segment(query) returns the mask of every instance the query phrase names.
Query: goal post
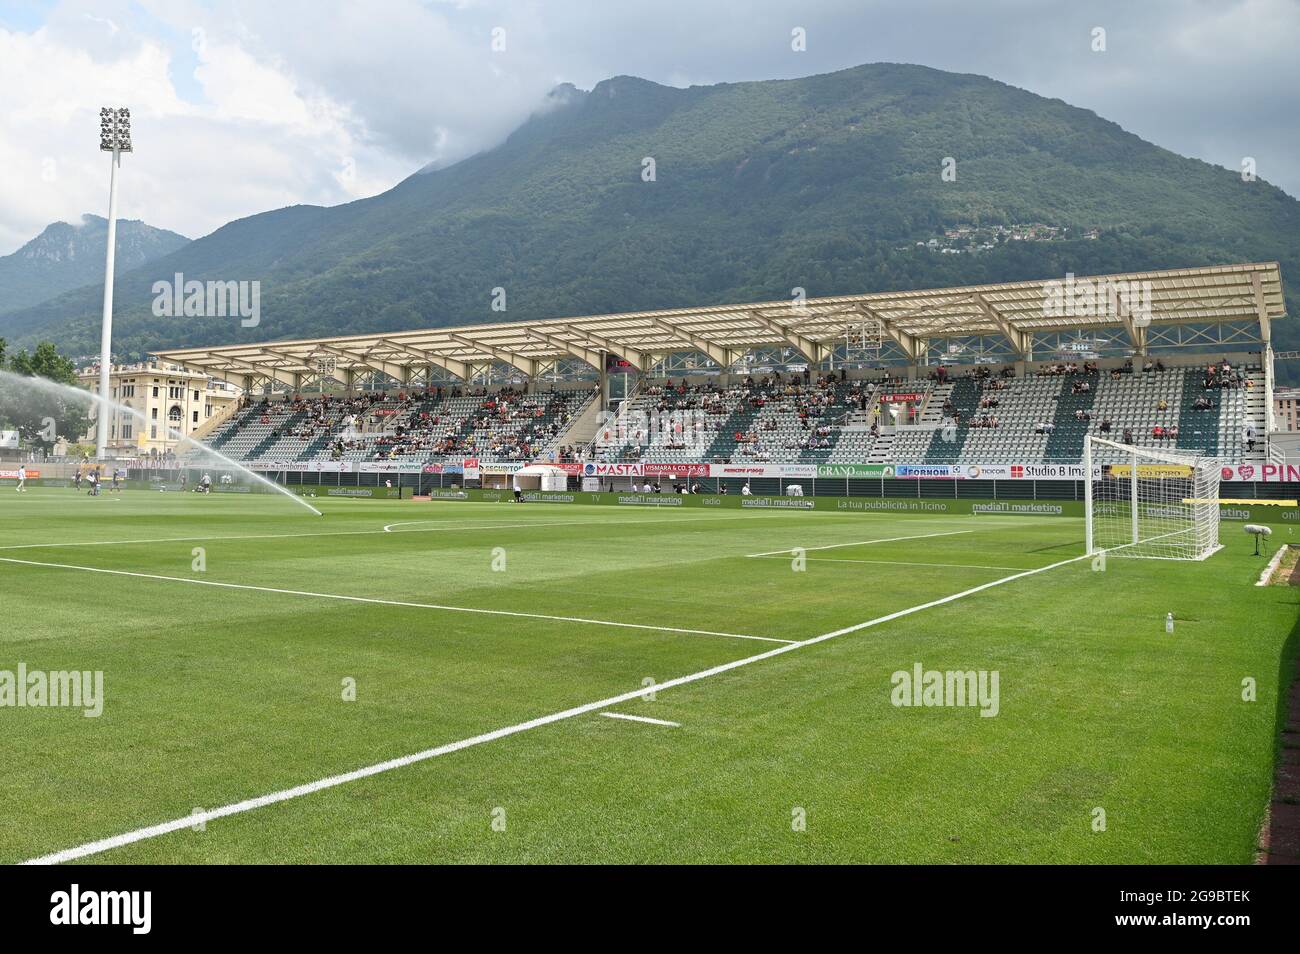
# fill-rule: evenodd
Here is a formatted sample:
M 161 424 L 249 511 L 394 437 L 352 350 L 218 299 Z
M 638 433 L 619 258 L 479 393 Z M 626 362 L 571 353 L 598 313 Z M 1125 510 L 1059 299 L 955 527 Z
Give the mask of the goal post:
M 1084 442 L 1086 553 L 1104 552 L 1109 556 L 1156 559 L 1203 560 L 1219 549 L 1219 501 L 1220 461 L 1185 451 L 1138 447 L 1087 435 Z

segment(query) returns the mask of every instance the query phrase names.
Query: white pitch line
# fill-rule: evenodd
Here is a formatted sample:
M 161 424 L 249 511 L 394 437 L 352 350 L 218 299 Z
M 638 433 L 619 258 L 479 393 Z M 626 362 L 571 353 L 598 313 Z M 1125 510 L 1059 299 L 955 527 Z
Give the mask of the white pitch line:
M 632 721 L 670 727 L 680 727 L 680 723 L 676 722 L 635 715 L 605 711 L 598 714 L 608 718 Z
M 650 694 L 692 683 L 851 633 L 879 625 L 1001 585 L 1089 558 L 1091 554 L 1083 554 L 1054 564 L 1018 573 L 913 607 L 659 683 L 549 714 L 429 749 L 206 811 L 197 811 L 169 821 L 141 828 L 27 860 L 22 864 L 55 864 L 82 858 L 192 827 L 198 824 L 272 805 L 429 760 L 444 755 L 645 697 Z
M 996 570 L 1021 570 L 1026 568 L 1013 566 L 991 565 L 981 565 L 885 560 L 864 560 L 810 557 L 806 562 L 831 562 L 849 564 L 860 564 L 949 568 Z M 789 559 L 791 554 L 787 551 L 784 555 L 773 555 L 762 557 L 770 559 Z
M 212 536 L 200 536 L 102 541 L 46 543 L 0 546 L 0 551 L 34 549 L 103 546 L 118 546 L 180 542 L 271 539 L 355 535 L 368 535 L 386 532 L 385 530 L 355 530 L 268 534 L 255 534 Z M 430 527 L 428 530 L 466 530 L 499 529 L 501 525 Z M 427 532 L 423 531 L 398 531 L 403 532 Z M 506 525 L 507 528 L 521 525 Z
M 0 562 L 46 568 L 62 569 L 179 583 L 353 602 L 445 611 L 587 624 L 693 635 L 722 637 L 787 644 L 793 644 L 795 640 L 731 633 L 583 618 L 403 601 L 307 591 L 152 574 L 96 567 L 6 558 L 0 558 Z
M 403 525 L 391 524 L 380 530 L 357 530 L 211 536 L 207 535 L 166 538 L 6 545 L 0 546 L 0 551 L 34 549 L 149 544 L 181 542 L 272 539 L 354 535 L 371 535 L 383 533 L 419 533 L 440 531 L 480 530 L 566 526 L 655 525 L 697 521 L 716 521 L 730 519 L 716 515 L 657 520 L 609 521 L 557 521 L 516 524 L 442 525 L 422 529 L 390 531 L 387 527 Z M 417 523 L 436 522 L 430 521 L 411 521 Z
M 952 531 L 910 535 L 821 546 L 797 548 L 807 552 L 881 543 L 973 533 L 973 530 Z M 758 553 L 746 554 L 750 558 L 778 555 L 790 555 L 793 548 Z
M 395 533 L 427 532 L 439 530 L 470 529 L 509 529 L 531 527 L 541 527 L 591 525 L 591 521 L 575 521 L 501 524 L 493 526 L 484 525 L 477 527 L 473 526 L 463 527 L 440 525 L 419 530 L 399 530 L 395 531 L 391 528 L 418 524 L 437 523 L 431 519 L 426 521 L 406 521 L 385 525 L 382 531 L 386 533 Z

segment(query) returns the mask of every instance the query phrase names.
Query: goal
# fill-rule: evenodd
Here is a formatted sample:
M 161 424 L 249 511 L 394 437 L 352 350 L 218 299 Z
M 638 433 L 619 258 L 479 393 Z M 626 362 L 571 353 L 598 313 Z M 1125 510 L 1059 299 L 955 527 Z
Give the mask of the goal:
M 1219 488 L 1221 469 L 1219 460 L 1184 451 L 1137 447 L 1087 435 L 1084 446 L 1086 541 L 1087 553 L 1105 552 L 1108 556 L 1176 560 L 1203 560 L 1219 549 Z

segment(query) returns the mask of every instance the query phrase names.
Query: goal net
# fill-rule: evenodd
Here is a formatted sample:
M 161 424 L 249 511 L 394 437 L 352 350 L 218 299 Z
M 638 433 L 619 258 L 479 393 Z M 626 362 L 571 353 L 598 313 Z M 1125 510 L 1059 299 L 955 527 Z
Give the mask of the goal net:
M 1137 447 L 1090 436 L 1085 437 L 1084 461 L 1088 492 L 1085 499 L 1087 553 L 1106 552 L 1108 556 L 1184 560 L 1203 560 L 1219 548 L 1219 485 L 1221 472 L 1219 460 L 1184 451 Z

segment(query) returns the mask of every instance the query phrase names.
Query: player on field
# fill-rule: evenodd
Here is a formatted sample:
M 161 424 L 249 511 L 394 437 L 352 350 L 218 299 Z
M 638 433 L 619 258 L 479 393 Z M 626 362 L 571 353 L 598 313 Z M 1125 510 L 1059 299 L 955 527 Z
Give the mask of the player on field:
M 26 469 L 24 465 L 20 463 L 17 472 L 17 492 L 25 492 Z

